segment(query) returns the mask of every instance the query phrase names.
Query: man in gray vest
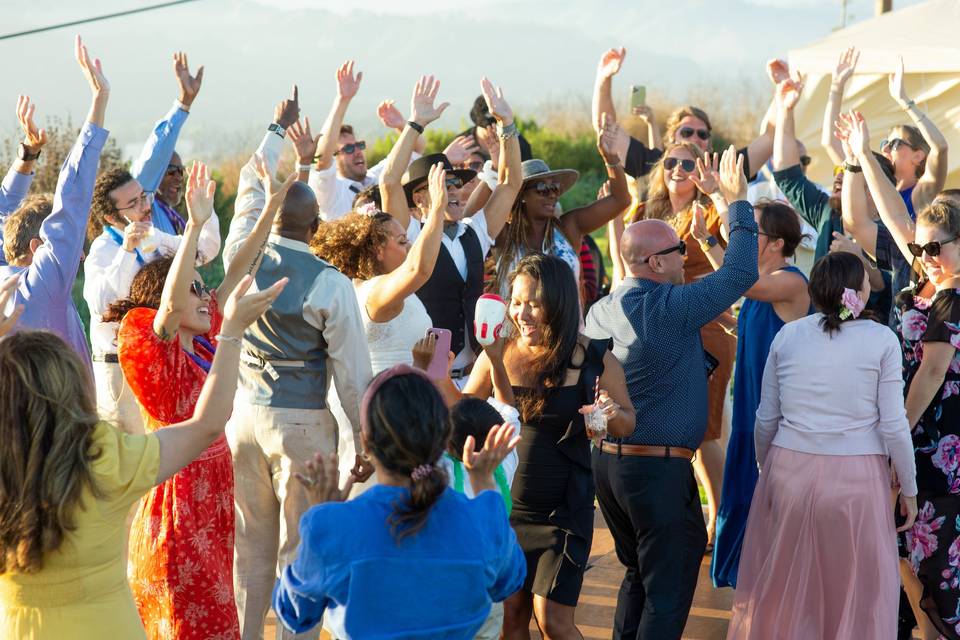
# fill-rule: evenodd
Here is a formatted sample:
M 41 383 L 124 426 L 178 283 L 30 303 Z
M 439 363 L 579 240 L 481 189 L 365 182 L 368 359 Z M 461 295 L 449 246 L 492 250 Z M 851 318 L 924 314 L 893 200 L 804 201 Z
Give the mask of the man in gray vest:
M 265 286 L 283 276 L 289 277 L 288 289 L 244 335 L 240 386 L 227 434 L 234 460 L 236 520 L 234 582 L 242 639 L 260 639 L 278 569 L 292 562 L 299 540 L 299 520 L 310 504 L 294 474 L 316 453 L 327 455 L 337 451 L 338 424 L 326 405 L 331 376 L 354 435 L 356 451 L 361 452 L 359 406 L 362 394 L 373 375 L 358 303 L 351 281 L 326 262 L 314 256 L 307 244 L 319 225 L 317 199 L 305 182 L 291 185 L 264 248 L 255 286 Z M 235 212 L 223 257 L 228 263 L 240 241 L 250 234 L 266 201 L 257 170 L 274 175 L 286 129 L 296 122 L 299 110 L 295 100 L 286 100 L 277 107 L 275 118 L 253 158 L 242 168 Z M 358 454 L 353 472 L 362 480 L 371 475 L 369 467 Z M 318 632 L 295 635 L 278 626 L 277 638 L 318 638 Z

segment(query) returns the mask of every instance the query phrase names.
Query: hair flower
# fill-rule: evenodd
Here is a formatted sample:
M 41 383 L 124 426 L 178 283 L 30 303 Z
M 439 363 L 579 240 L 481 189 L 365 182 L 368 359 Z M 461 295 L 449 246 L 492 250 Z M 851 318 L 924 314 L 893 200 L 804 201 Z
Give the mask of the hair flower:
M 373 216 L 377 215 L 380 211 L 376 205 L 373 201 L 369 201 L 356 208 L 356 213 L 367 216 Z
M 864 308 L 865 304 L 857 292 L 849 288 L 844 288 L 841 298 L 841 303 L 839 315 L 841 320 L 846 320 L 851 318 L 855 319 L 859 317 Z

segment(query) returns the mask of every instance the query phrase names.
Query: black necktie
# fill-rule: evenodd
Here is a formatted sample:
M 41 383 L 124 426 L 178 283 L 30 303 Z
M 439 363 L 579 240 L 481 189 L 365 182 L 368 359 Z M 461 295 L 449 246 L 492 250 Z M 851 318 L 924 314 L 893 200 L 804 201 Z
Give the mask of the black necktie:
M 459 222 L 444 221 L 444 232 L 447 237 L 452 241 L 456 239 L 459 228 Z

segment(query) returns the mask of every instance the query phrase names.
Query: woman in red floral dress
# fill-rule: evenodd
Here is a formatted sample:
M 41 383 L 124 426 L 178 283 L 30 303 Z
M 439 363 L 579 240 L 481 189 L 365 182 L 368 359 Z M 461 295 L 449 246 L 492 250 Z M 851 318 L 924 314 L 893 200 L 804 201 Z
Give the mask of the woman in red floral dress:
M 212 213 L 215 185 L 204 166 L 196 162 L 190 173 L 186 196 L 189 219 L 176 256 L 149 263 L 135 276 L 129 298 L 110 307 L 111 321 L 119 321 L 118 356 L 123 373 L 141 408 L 148 433 L 187 419 L 192 415 L 215 352 L 222 318 L 218 300 L 225 299 L 245 274 L 245 267 L 257 262 L 257 251 L 266 240 L 277 210 L 291 182 L 267 184 L 268 201 L 252 232 L 241 246 L 217 290 L 207 289 L 193 267 L 200 229 Z M 150 640 L 232 640 L 240 636 L 234 597 L 232 572 L 234 532 L 233 477 L 231 454 L 224 436 L 220 436 L 201 456 L 142 498 L 131 529 L 128 577 L 141 618 Z M 266 171 L 260 166 L 262 180 Z

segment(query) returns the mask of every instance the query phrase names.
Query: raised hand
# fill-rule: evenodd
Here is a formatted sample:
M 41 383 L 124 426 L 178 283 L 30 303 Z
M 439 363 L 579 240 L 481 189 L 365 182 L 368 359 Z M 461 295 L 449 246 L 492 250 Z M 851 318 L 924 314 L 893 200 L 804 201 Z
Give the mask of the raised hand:
M 414 366 L 424 371 L 428 369 L 433 357 L 435 349 L 437 337 L 434 333 L 428 332 L 425 336 L 416 342 L 412 350 L 412 353 Z
M 895 72 L 889 75 L 888 86 L 891 97 L 902 106 L 910 100 L 906 93 L 904 86 L 904 65 L 902 56 L 898 56 L 898 64 Z
M 330 502 L 342 502 L 347 500 L 351 489 L 357 478 L 353 475 L 348 477 L 344 486 L 340 488 L 339 465 L 339 460 L 336 453 L 329 454 L 326 459 L 320 454 L 316 453 L 313 458 L 305 463 L 304 473 L 295 472 L 295 477 L 305 487 L 310 502 L 315 505 Z
M 283 201 L 287 192 L 296 180 L 297 176 L 296 172 L 289 175 L 285 181 L 281 182 L 269 172 L 265 159 L 261 154 L 257 153 L 254 156 L 254 168 L 264 188 L 266 198 L 265 211 L 273 207 L 278 207 Z
M 505 99 L 501 87 L 494 87 L 490 80 L 485 77 L 481 79 L 481 91 L 491 115 L 503 126 L 507 126 L 513 123 L 513 113 L 511 107 Z
M 598 190 L 597 197 L 596 199 L 598 200 L 602 199 L 611 195 L 611 189 L 609 179 L 602 184 Z
M 696 172 L 689 174 L 690 178 L 702 193 L 709 196 L 715 193 L 719 189 L 720 181 L 719 164 L 720 154 L 707 152 L 703 160 L 698 158 L 696 161 Z
M 869 144 L 869 130 L 865 121 L 861 113 L 857 111 L 850 111 L 849 113 L 840 115 L 836 123 L 836 129 L 835 133 L 836 137 L 842 141 L 846 141 L 853 155 L 862 160 L 865 157 L 870 153 Z
M 699 242 L 705 242 L 711 234 L 706 226 L 704 209 L 703 205 L 695 200 L 692 205 L 692 214 L 690 230 L 691 235 Z
M 598 134 L 597 143 L 598 149 L 605 162 L 610 165 L 618 164 L 620 160 L 619 156 L 615 152 L 617 136 L 619 132 L 619 125 L 609 117 L 606 112 L 601 112 L 601 125 Z
M 7 315 L 7 309 L 15 293 L 19 280 L 18 276 L 14 275 L 4 280 L 0 285 L 0 338 L 11 331 L 25 308 L 23 304 L 18 305 Z
M 778 85 L 785 80 L 790 78 L 789 64 L 785 61 L 780 59 L 772 59 L 767 62 L 766 67 L 767 74 L 769 78 L 774 85 Z
M 438 119 L 449 105 L 447 101 L 435 107 L 434 103 L 441 83 L 432 76 L 421 76 L 415 86 L 411 101 L 411 120 L 424 127 Z
M 299 119 L 300 107 L 299 109 L 298 88 L 294 83 L 292 90 L 291 98 L 283 100 L 275 107 L 274 118 L 274 122 L 285 129 L 287 129 Z
M 179 86 L 180 92 L 178 100 L 185 106 L 189 108 L 194 101 L 200 90 L 203 78 L 204 68 L 202 65 L 198 68 L 195 76 L 191 76 L 186 53 L 182 52 L 178 52 L 173 55 L 174 63 L 174 72 Z
M 227 298 L 224 308 L 224 318 L 220 334 L 239 338 L 247 328 L 265 312 L 280 294 L 287 283 L 289 278 L 282 278 L 271 286 L 255 293 L 247 294 L 253 282 L 253 276 L 245 275 Z
M 31 153 L 36 153 L 47 143 L 48 139 L 47 133 L 45 129 L 39 129 L 36 125 L 33 118 L 35 111 L 35 105 L 30 102 L 29 96 L 19 95 L 17 103 L 17 115 L 21 128 L 24 133 L 24 138 L 23 143 Z
M 720 162 L 720 191 L 727 203 L 731 203 L 741 200 L 746 200 L 747 190 L 747 179 L 743 172 L 743 156 L 739 155 L 734 146 L 730 145 L 723 153 Z
M 636 106 L 631 109 L 631 115 L 639 118 L 648 124 L 652 124 L 655 122 L 654 117 L 654 113 L 651 106 L 645 104 L 643 105 Z
M 393 100 L 384 100 L 378 105 L 377 112 L 378 118 L 384 126 L 391 129 L 402 130 L 407 123 L 402 114 L 395 105 Z
M 436 215 L 443 216 L 447 206 L 448 200 L 446 181 L 446 172 L 443 164 L 438 163 L 430 167 L 428 178 L 429 191 L 431 200 L 430 213 L 431 216 Z
M 192 223 L 202 226 L 212 215 L 216 182 L 210 179 L 207 165 L 195 160 L 190 170 L 188 178 L 185 196 L 189 218 Z
M 457 137 L 445 148 L 443 152 L 453 166 L 457 166 L 468 160 L 473 153 L 480 149 L 472 135 L 462 135 Z
M 777 85 L 775 95 L 778 106 L 788 111 L 792 110 L 798 102 L 802 93 L 804 85 L 802 81 L 788 78 Z
M 338 90 L 338 95 L 341 99 L 350 100 L 357 94 L 362 78 L 362 72 L 358 72 L 354 77 L 354 69 L 355 61 L 349 59 L 339 67 L 336 74 Z
M 303 124 L 298 120 L 287 129 L 287 133 L 297 153 L 299 163 L 304 165 L 308 164 L 312 164 L 317 153 L 317 148 L 321 134 L 313 135 L 310 126 L 309 118 L 306 117 Z
M 602 79 L 610 78 L 618 73 L 622 66 L 627 51 L 624 47 L 608 49 L 601 57 L 598 66 L 597 76 Z
M 475 452 L 476 442 L 473 436 L 468 436 L 464 444 L 462 460 L 471 477 L 489 478 L 520 440 L 520 436 L 515 434 L 516 428 L 510 423 L 492 427 L 488 433 L 483 449 L 479 452 Z
M 78 34 L 75 41 L 75 56 L 94 95 L 108 94 L 110 89 L 109 83 L 103 72 L 101 61 L 97 58 L 91 60 L 87 48 L 83 43 L 81 38 Z
M 842 90 L 848 80 L 855 73 L 855 69 L 861 53 L 854 47 L 850 47 L 842 52 L 832 75 L 832 82 L 837 88 Z

